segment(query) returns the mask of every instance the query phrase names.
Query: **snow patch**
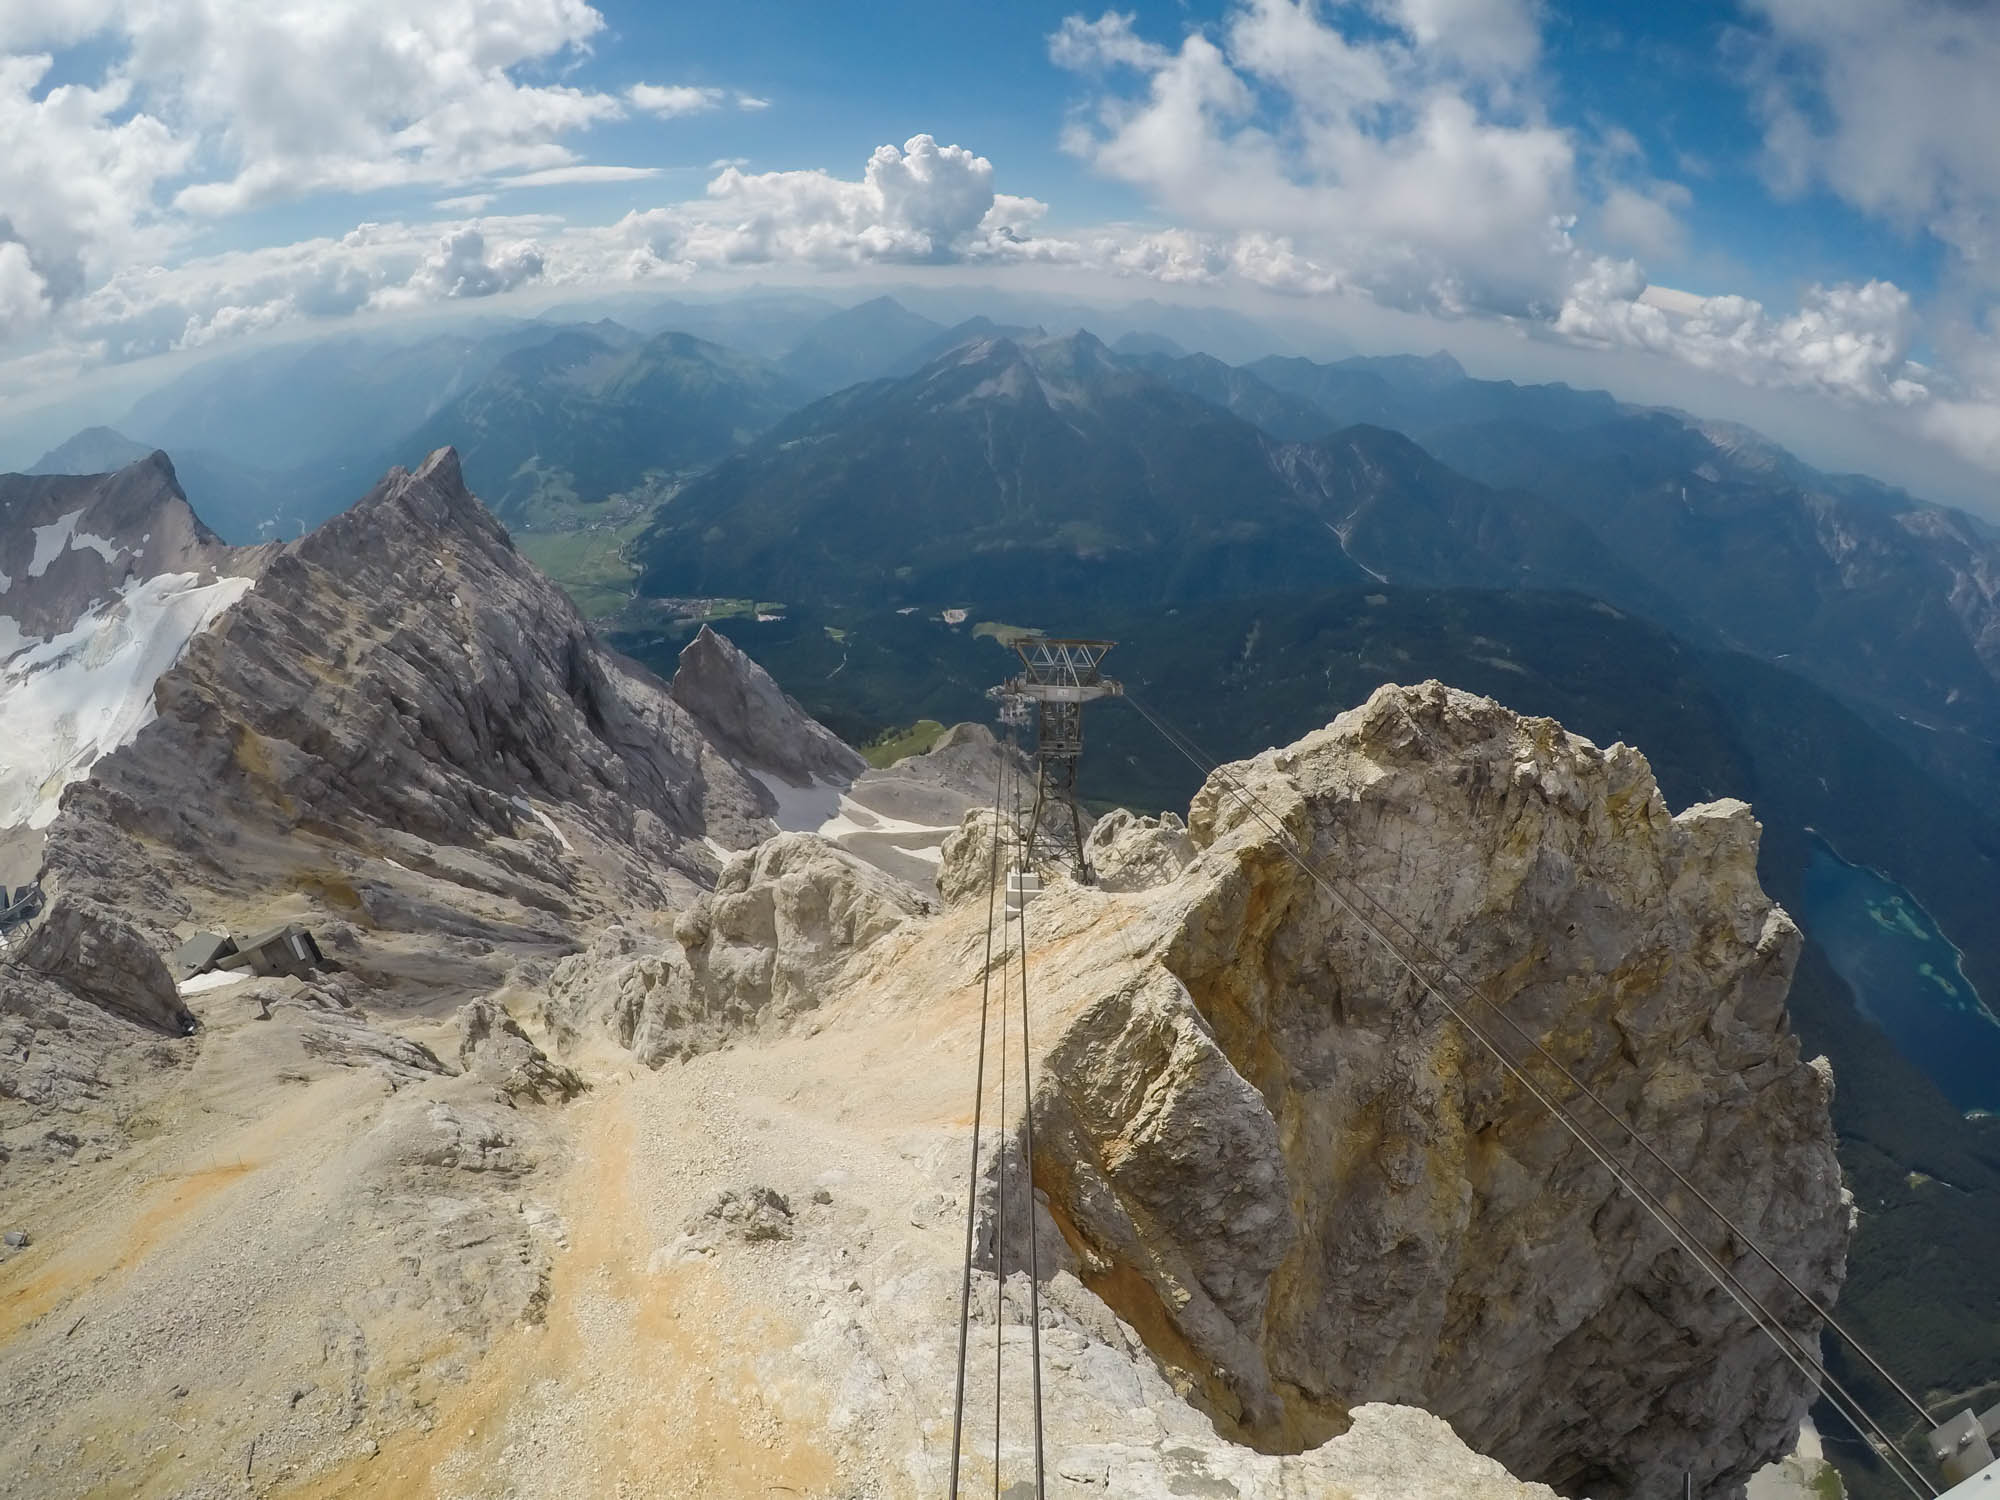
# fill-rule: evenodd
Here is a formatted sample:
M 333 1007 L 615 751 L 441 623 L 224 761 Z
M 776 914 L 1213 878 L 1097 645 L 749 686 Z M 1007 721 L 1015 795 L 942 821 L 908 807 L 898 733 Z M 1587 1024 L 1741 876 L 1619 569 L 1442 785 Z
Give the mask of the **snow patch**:
M 817 832 L 836 815 L 844 788 L 838 784 L 825 784 L 815 780 L 805 787 L 795 787 L 775 776 L 753 770 L 751 774 L 777 802 L 777 809 L 774 819 L 782 832 Z
M 69 541 L 75 525 L 85 512 L 80 508 L 61 517 L 49 525 L 32 528 L 35 539 L 35 550 L 28 568 L 28 577 L 33 578 L 42 576 L 46 569 L 61 553 Z
M 155 716 L 152 687 L 178 660 L 189 641 L 250 590 L 252 579 L 238 577 L 200 584 L 195 573 L 163 574 L 128 584 L 116 599 L 92 606 L 68 631 L 0 659 L 0 719 L 9 731 L 0 752 L 0 830 L 22 825 L 41 830 L 54 820 L 63 788 L 86 775 L 99 757 L 127 743 Z M 42 557 L 43 533 L 73 525 L 74 515 L 52 528 L 37 528 L 37 558 Z
M 213 970 L 192 977 L 178 984 L 178 992 L 182 997 L 228 987 L 253 977 L 249 970 Z
M 40 639 L 26 635 L 21 630 L 18 622 L 9 616 L 0 615 L 0 663 L 4 663 L 32 640 Z
M 530 815 L 543 825 L 557 840 L 565 852 L 574 853 L 574 848 L 571 842 L 553 820 L 524 797 L 516 796 L 511 799 L 517 809 Z
M 114 565 L 118 562 L 123 550 L 108 539 L 77 530 L 72 537 L 69 544 L 71 551 L 94 550 L 108 563 Z
M 4 594 L 10 589 L 13 580 L 11 576 L 0 570 L 0 594 Z

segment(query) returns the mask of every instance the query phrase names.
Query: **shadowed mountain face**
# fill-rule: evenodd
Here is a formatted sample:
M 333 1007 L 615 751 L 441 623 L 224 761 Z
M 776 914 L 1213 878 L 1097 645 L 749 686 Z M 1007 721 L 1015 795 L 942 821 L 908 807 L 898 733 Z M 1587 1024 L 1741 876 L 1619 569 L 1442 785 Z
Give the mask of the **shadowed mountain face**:
M 458 448 L 469 483 L 504 517 L 523 520 L 522 507 L 551 489 L 585 504 L 633 488 L 651 472 L 674 472 L 713 462 L 802 404 L 806 393 L 762 361 L 675 331 L 640 342 L 599 328 L 569 329 L 505 356 L 477 384 L 448 403 L 396 446 L 403 457 L 448 445 Z
M 190 504 L 223 540 L 238 544 L 287 539 L 304 532 L 308 511 L 297 504 L 296 487 L 281 477 L 245 467 L 210 449 L 176 448 L 172 469 Z M 82 430 L 46 453 L 27 472 L 32 475 L 95 475 L 112 473 L 147 457 L 155 450 L 105 426 Z
M 1126 602 L 1176 601 L 1381 579 L 1588 588 L 1625 600 L 1646 592 L 1576 521 L 1535 498 L 1495 493 L 1450 472 L 1394 433 L 1358 429 L 1319 444 L 1281 444 L 1255 425 L 1116 356 L 1088 333 L 1063 338 L 987 340 L 956 348 L 909 378 L 854 387 L 798 413 L 743 455 L 687 487 L 639 544 L 644 592 L 665 596 L 737 596 L 848 604 L 1004 596 Z
M 814 394 L 823 394 L 903 369 L 912 355 L 931 345 L 948 330 L 933 320 L 913 312 L 891 297 L 880 297 L 831 315 L 809 330 L 778 362 L 785 375 Z
M 1467 379 L 1446 357 L 1429 360 L 1352 360 L 1326 366 L 1295 359 L 1260 360 L 1250 371 L 1263 383 L 1317 407 L 1330 422 L 1375 422 L 1407 433 L 1443 462 L 1485 483 L 1531 490 L 1591 528 L 1611 554 L 1727 643 L 1786 664 L 1864 706 L 1905 746 L 1971 791 L 2000 790 L 2000 552 L 1989 527 L 1864 477 L 1825 475 L 1745 427 L 1621 404 L 1604 392 Z
M 973 589 L 1013 593 L 1125 598 L 1198 597 L 1241 590 L 1260 577 L 1296 587 L 1365 578 L 1328 529 L 1296 502 L 1268 459 L 1270 440 L 1253 427 L 1121 365 L 1095 338 L 1079 337 L 1028 344 L 1002 339 L 956 349 L 910 378 L 851 388 L 801 411 L 742 456 L 684 490 L 640 544 L 646 593 L 833 600 L 946 597 Z

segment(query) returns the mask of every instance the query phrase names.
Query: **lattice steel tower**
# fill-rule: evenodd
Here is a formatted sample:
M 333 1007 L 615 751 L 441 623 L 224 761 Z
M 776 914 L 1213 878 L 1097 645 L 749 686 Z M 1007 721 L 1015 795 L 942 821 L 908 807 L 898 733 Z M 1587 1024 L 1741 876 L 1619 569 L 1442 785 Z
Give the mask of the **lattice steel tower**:
M 1033 804 L 1022 833 L 1029 857 L 1071 863 L 1080 882 L 1091 884 L 1095 877 L 1085 856 L 1083 818 L 1074 793 L 1082 744 L 1082 709 L 1086 701 L 1123 694 L 1123 685 L 1100 674 L 1100 663 L 1115 643 L 1101 640 L 1030 637 L 1014 643 L 1024 670 L 999 688 L 1003 721 L 1020 722 L 1027 703 L 1036 704 L 1036 751 L 1037 783 Z

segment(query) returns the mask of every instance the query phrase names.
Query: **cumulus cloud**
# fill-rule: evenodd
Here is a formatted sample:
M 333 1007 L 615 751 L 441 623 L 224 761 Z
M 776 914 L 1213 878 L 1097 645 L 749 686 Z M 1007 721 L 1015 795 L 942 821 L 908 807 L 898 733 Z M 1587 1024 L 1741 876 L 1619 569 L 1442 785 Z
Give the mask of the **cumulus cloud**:
M 46 282 L 33 265 L 24 246 L 17 242 L 0 242 L 0 339 L 17 336 L 37 328 L 46 320 L 50 307 Z
M 1214 36 L 1195 31 L 1171 49 L 1137 34 L 1130 15 L 1070 16 L 1049 40 L 1052 59 L 1099 82 L 1098 95 L 1067 135 L 1066 145 L 1104 174 L 1138 186 L 1185 227 L 1209 234 L 1279 237 L 1313 265 L 1312 279 L 1334 281 L 1395 306 L 1447 313 L 1552 314 L 1573 270 L 1566 225 L 1585 200 L 1571 138 L 1542 119 L 1531 101 L 1527 72 L 1540 51 L 1531 11 L 1511 0 L 1385 0 L 1330 16 L 1310 0 L 1239 0 Z
M 1681 216 L 1691 206 L 1692 194 L 1684 185 L 1673 181 L 1653 180 L 1637 185 L 1617 184 L 1608 189 L 1597 218 L 1597 229 L 1609 244 L 1652 258 L 1667 258 L 1679 255 L 1685 249 L 1686 231 Z
M 186 170 L 193 149 L 161 120 L 135 107 L 130 82 L 110 81 L 98 88 L 66 83 L 41 91 L 54 59 L 45 53 L 0 57 L 0 197 L 0 239 L 15 247 L 8 253 L 10 305 L 22 306 L 29 275 L 40 287 L 35 299 L 46 308 L 70 299 L 109 270 L 161 248 L 153 196 L 157 185 Z
M 667 115 L 720 106 L 733 96 L 721 88 L 639 84 L 621 96 L 563 82 L 564 65 L 583 57 L 606 23 L 586 0 L 488 0 L 411 8 L 400 0 L 65 0 L 62 4 L 0 6 L 0 243 L 7 244 L 1 338 L 18 337 L 128 267 L 170 262 L 208 221 L 286 199 L 417 186 L 439 189 L 448 211 L 462 211 L 499 188 L 637 179 L 655 169 L 588 164 L 570 142 L 596 124 L 638 112 Z M 765 102 L 737 93 L 737 107 L 755 109 Z M 73 81 L 46 87 L 57 67 Z
M 443 237 L 402 291 L 420 298 L 454 299 L 489 296 L 504 292 L 540 277 L 545 269 L 544 255 L 534 241 L 517 241 L 488 251 L 483 231 L 469 225 Z
M 1909 356 L 1914 320 L 1909 294 L 1887 281 L 1807 289 L 1796 313 L 1776 318 L 1759 301 L 1739 296 L 1700 297 L 1648 288 L 1636 263 L 1605 259 L 1577 281 L 1556 320 L 1556 331 L 1583 342 L 1645 349 L 1753 384 L 1809 389 L 1874 404 L 1908 406 L 1924 401 L 1931 393 Z
M 117 362 L 203 346 L 304 321 L 340 318 L 370 309 L 407 308 L 427 301 L 493 295 L 543 277 L 548 262 L 540 243 L 556 222 L 540 215 L 487 219 L 440 233 L 434 225 L 363 224 L 344 235 L 191 259 L 176 267 L 135 267 L 120 272 L 69 307 L 63 324 L 67 344 L 83 359 Z
M 789 262 L 837 268 L 869 262 L 921 263 L 984 258 L 1020 258 L 1047 253 L 1030 231 L 1045 206 L 1030 199 L 995 194 L 993 164 L 967 149 L 917 134 L 900 148 L 886 144 L 875 151 L 858 181 L 821 171 L 784 171 L 752 174 L 728 165 L 709 183 L 703 199 L 630 215 L 618 227 L 633 249 L 647 252 L 646 265 L 718 266 Z
M 770 107 L 772 101 L 768 98 L 756 96 L 744 93 L 738 93 L 735 97 L 735 104 L 738 109 L 752 112 L 765 110 Z

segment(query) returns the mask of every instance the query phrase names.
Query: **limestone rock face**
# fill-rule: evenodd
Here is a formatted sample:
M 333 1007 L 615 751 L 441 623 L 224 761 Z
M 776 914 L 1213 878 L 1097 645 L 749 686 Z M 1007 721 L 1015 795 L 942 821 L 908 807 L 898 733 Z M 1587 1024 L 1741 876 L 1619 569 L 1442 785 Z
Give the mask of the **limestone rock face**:
M 1110 891 L 1137 891 L 1160 885 L 1175 878 L 1192 860 L 1196 849 L 1181 818 L 1170 812 L 1159 818 L 1138 816 L 1124 809 L 1115 809 L 1096 822 L 1086 840 L 1086 855 L 1101 886 Z
M 1073 1019 L 1047 1044 L 1037 1176 L 1091 1283 L 1196 1382 L 1196 1395 L 1260 1446 L 1319 1442 L 1364 1401 L 1429 1409 L 1516 1473 L 1601 1499 L 1668 1492 L 1691 1467 L 1724 1491 L 1784 1449 L 1806 1404 L 1802 1377 L 1516 1080 L 1413 983 L 1391 954 L 1295 864 L 1217 775 L 1195 799 L 1188 832 L 1201 853 L 1176 881 L 1151 893 L 1151 961 L 1072 977 Z M 1644 759 L 1434 683 L 1381 691 L 1322 731 L 1229 770 L 1271 809 L 1312 860 L 1379 898 L 1681 1169 L 1823 1303 L 1839 1290 L 1849 1229 L 1830 1126 L 1827 1076 L 1799 1058 L 1783 1007 L 1801 935 L 1756 881 L 1757 824 L 1744 804 L 1724 801 L 1669 814 Z M 1818 1325 L 1682 1193 L 1688 1221 L 1804 1336 Z M 1044 928 L 1078 915 L 1092 893 L 1058 891 L 1032 909 Z M 1540 1061 L 1535 1081 L 1568 1099 L 1575 1092 Z
M 675 929 L 699 988 L 729 1017 L 783 1017 L 820 1005 L 830 972 L 848 955 L 870 945 L 906 921 L 929 912 L 930 904 L 912 889 L 815 835 L 783 834 L 731 860 L 719 876 L 713 893 L 684 912 Z
M 1004 822 L 988 807 L 965 812 L 958 829 L 944 840 L 937 883 L 940 896 L 946 905 L 955 907 L 974 899 L 985 900 L 996 879 L 996 858 L 995 843 L 1004 831 Z
M 729 860 L 712 891 L 681 913 L 672 945 L 619 930 L 557 965 L 548 982 L 545 1012 L 560 1044 L 570 1046 L 592 1026 L 601 1027 L 648 1066 L 718 1048 L 758 1027 L 816 1008 L 827 997 L 841 963 L 931 908 L 916 891 L 825 840 L 809 834 L 783 834 Z
M 803 711 L 768 674 L 730 641 L 704 626 L 681 654 L 671 686 L 673 700 L 701 720 L 724 748 L 751 766 L 779 774 L 797 786 L 815 782 L 847 784 L 868 768 L 860 755 Z
M 771 832 L 759 789 L 653 675 L 602 647 L 564 594 L 515 550 L 505 531 L 465 488 L 454 452 L 443 448 L 415 472 L 394 471 L 355 507 L 267 559 L 254 587 L 157 682 L 157 720 L 96 766 L 89 790 L 73 792 L 50 837 L 49 864 L 87 882 L 122 836 L 164 853 L 170 885 L 255 892 L 305 876 L 323 884 L 330 864 L 373 857 L 516 909 L 524 937 L 544 940 L 535 912 L 567 919 L 628 903 L 677 904 L 710 878 L 716 858 L 702 836 L 742 848 Z
M 489 998 L 469 1002 L 459 1011 L 459 1061 L 461 1070 L 494 1084 L 509 1098 L 525 1098 L 538 1102 L 563 1102 L 581 1093 L 586 1085 L 574 1070 L 552 1062 L 504 1009 Z
M 115 911 L 60 890 L 3 962 L 44 976 L 86 1002 L 155 1030 L 179 1037 L 192 1029 L 195 1020 L 181 1001 L 174 981 L 154 947 Z

